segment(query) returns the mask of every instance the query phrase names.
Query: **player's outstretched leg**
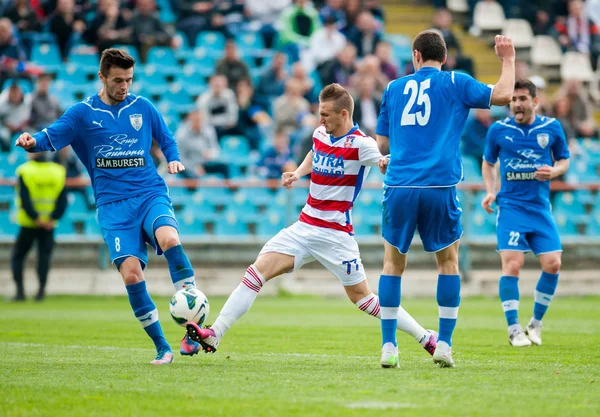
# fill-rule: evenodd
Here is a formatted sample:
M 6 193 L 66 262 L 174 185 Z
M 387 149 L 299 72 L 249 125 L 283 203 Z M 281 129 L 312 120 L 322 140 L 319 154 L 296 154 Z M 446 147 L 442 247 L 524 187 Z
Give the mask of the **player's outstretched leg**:
M 170 346 L 164 336 L 159 320 L 158 310 L 149 295 L 146 288 L 146 281 L 142 281 L 126 286 L 130 303 L 136 317 L 148 335 L 154 342 L 157 352 L 157 357 L 150 363 L 155 364 L 167 364 L 173 362 L 173 354 Z
M 193 323 L 187 325 L 188 335 L 195 341 L 199 342 L 205 352 L 215 352 L 222 338 L 225 334 L 238 319 L 248 312 L 265 282 L 294 268 L 294 256 L 273 252 L 269 252 L 260 255 L 254 264 L 249 266 L 240 284 L 232 293 L 226 302 L 213 325 L 208 328 L 201 328 Z
M 525 330 L 527 336 L 535 345 L 542 345 L 541 333 L 542 325 L 542 319 L 546 312 L 556 290 L 558 284 L 560 265 L 561 267 L 561 256 L 560 252 L 551 253 L 540 255 L 540 260 L 543 271 L 535 289 L 534 298 L 534 312 L 533 317 L 530 321 Z
M 404 310 L 402 306 L 398 306 L 397 329 L 409 334 L 432 356 L 434 352 L 437 344 L 437 332 L 430 330 L 425 330 L 409 313 Z M 381 310 L 379 297 L 372 293 L 370 293 L 355 303 L 360 310 L 374 317 L 381 318 Z
M 154 222 L 154 227 L 157 227 L 155 234 L 160 247 L 164 249 L 164 255 L 167 262 L 171 278 L 176 291 L 190 287 L 195 287 L 195 275 L 191 264 L 179 240 L 177 229 L 168 223 L 172 218 L 163 215 Z M 180 343 L 180 355 L 192 356 L 198 353 L 201 348 L 200 344 L 192 340 L 186 333 Z M 158 222 L 162 219 L 164 224 Z
M 518 322 L 518 311 L 520 298 L 518 284 L 518 276 L 501 276 L 499 283 L 499 294 L 503 309 L 508 325 L 508 330 L 509 342 L 512 346 L 519 347 L 526 347 L 531 345 L 531 343 L 525 335 L 521 326 Z

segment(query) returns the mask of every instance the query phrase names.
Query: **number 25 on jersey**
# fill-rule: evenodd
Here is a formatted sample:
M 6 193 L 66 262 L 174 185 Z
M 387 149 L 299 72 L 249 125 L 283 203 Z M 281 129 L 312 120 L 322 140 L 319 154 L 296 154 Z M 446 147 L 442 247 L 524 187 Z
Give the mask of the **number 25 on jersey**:
M 406 84 L 404 90 L 404 95 L 410 95 L 410 96 L 402 114 L 401 122 L 401 126 L 412 126 L 417 123 L 421 126 L 427 125 L 431 115 L 431 103 L 430 98 L 426 91 L 430 88 L 430 79 L 422 80 L 419 86 L 416 81 L 411 79 Z M 414 113 L 410 112 L 416 102 L 420 106 L 424 106 L 421 111 Z

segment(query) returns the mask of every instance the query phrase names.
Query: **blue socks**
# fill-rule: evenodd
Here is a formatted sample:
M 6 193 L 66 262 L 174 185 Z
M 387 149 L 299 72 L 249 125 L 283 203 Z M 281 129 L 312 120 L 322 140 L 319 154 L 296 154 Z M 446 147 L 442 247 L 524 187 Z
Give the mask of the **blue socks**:
M 501 276 L 499 283 L 499 294 L 505 316 L 509 327 L 518 324 L 518 311 L 520 298 L 518 284 L 518 277 L 512 276 Z
M 456 325 L 460 301 L 460 292 L 461 284 L 459 275 L 447 275 L 439 274 L 437 286 L 437 300 L 439 312 L 439 330 L 438 341 L 442 341 L 452 346 L 451 340 L 454 329 Z
M 382 344 L 391 343 L 395 346 L 397 346 L 396 336 L 397 320 L 401 296 L 401 277 L 399 276 L 381 275 L 379 280 L 378 293 L 381 311 Z
M 181 244 L 164 251 L 164 255 L 168 263 L 168 266 L 172 281 L 175 287 L 176 291 L 178 291 L 186 287 L 195 287 L 195 281 L 194 272 L 191 264 L 183 249 Z
M 146 332 L 153 341 L 156 347 L 157 351 L 164 347 L 170 347 L 164 336 L 159 320 L 158 311 L 150 296 L 147 291 L 145 280 L 135 284 L 126 286 L 130 303 L 136 317 Z
M 534 295 L 534 320 L 541 321 L 548 308 L 557 287 L 558 283 L 559 274 L 553 274 L 542 272 L 541 276 L 537 284 Z

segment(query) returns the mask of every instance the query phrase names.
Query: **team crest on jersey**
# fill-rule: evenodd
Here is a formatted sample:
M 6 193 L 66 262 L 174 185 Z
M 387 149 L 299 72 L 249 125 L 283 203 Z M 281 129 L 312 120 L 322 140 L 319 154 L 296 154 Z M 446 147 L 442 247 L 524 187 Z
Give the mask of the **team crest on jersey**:
M 143 119 L 141 114 L 132 114 L 129 116 L 132 127 L 138 131 L 140 130 L 143 124 Z
M 549 134 L 545 133 L 539 133 L 541 134 L 537 134 L 537 141 L 541 148 L 546 148 L 549 142 Z
M 355 138 L 355 136 L 349 135 L 351 136 L 347 136 L 344 144 L 344 148 L 350 148 L 353 146 L 353 142 Z

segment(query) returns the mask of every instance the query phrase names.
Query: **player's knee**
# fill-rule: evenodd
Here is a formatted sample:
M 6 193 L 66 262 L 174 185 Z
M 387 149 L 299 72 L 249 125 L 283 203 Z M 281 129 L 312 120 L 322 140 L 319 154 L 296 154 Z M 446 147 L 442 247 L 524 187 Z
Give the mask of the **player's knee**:
M 123 281 L 125 285 L 132 285 L 142 281 L 143 279 L 143 273 L 140 266 L 134 263 L 124 262 L 120 267 L 119 271 L 121 274 Z
M 170 233 L 166 234 L 160 238 L 159 243 L 160 246 L 163 251 L 165 251 L 178 245 L 180 245 L 180 241 L 178 235 L 176 231 L 172 232 L 174 233 Z
M 393 262 L 389 261 L 384 261 L 384 263 L 382 273 L 383 275 L 398 276 L 402 276 L 405 270 L 405 265 L 401 264 L 397 264 Z
M 504 265 L 504 274 L 510 276 L 514 276 L 518 277 L 520 273 L 521 268 L 523 264 L 520 260 L 515 259 L 511 259 L 511 260 L 506 261 Z
M 438 272 L 439 274 L 448 275 L 458 275 L 459 271 L 458 260 L 454 259 L 448 259 L 446 260 L 438 261 Z
M 562 265 L 561 258 L 558 256 L 547 259 L 543 264 L 542 267 L 543 271 L 552 274 L 558 274 Z

